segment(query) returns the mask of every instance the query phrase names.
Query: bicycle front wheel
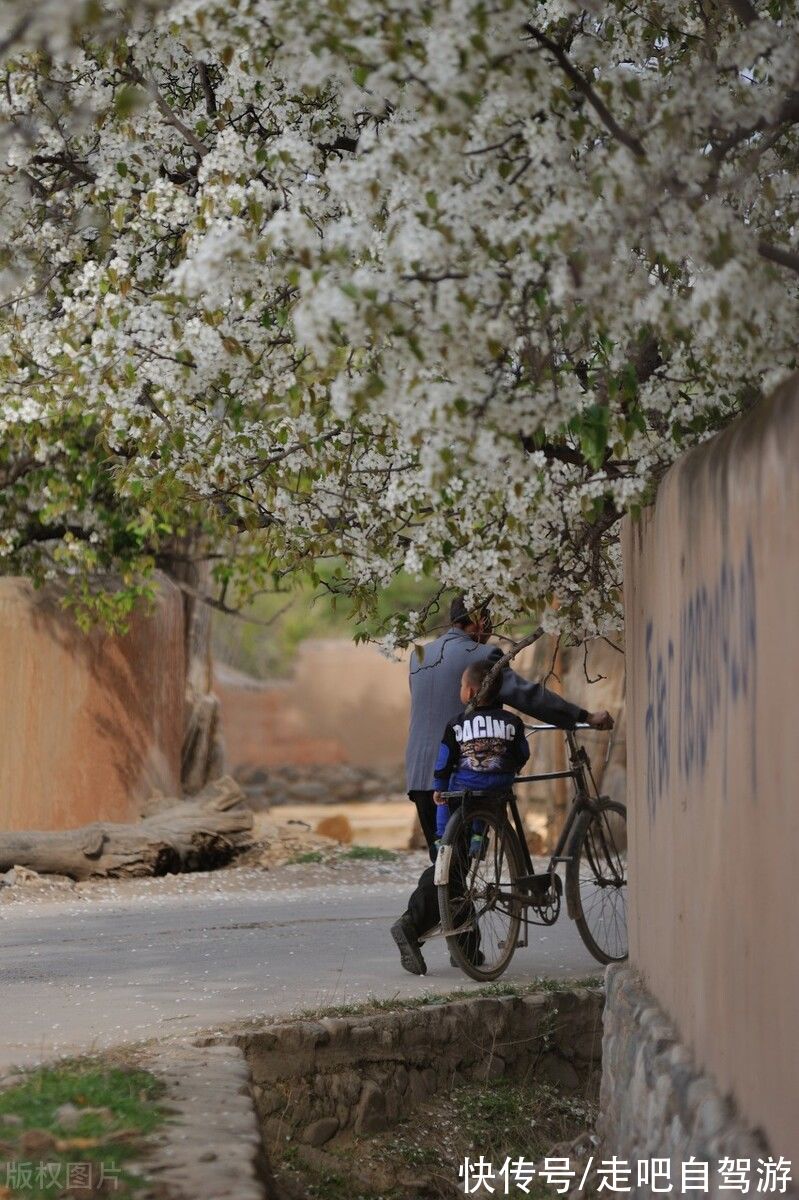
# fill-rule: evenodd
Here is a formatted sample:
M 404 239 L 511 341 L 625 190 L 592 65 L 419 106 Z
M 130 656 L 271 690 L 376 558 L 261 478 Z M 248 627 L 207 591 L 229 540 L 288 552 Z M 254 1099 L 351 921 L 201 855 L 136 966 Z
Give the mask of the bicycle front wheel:
M 482 982 L 496 979 L 507 967 L 517 946 L 521 921 L 523 885 L 518 882 L 524 873 L 522 853 L 516 833 L 506 818 L 504 806 L 498 810 L 487 806 L 457 812 L 449 824 L 439 853 L 441 858 L 436 870 L 441 921 L 447 940 L 452 959 L 469 976 Z
M 583 941 L 592 955 L 603 964 L 624 961 L 628 955 L 627 908 L 627 846 L 626 807 L 617 801 L 599 800 L 595 807 L 585 810 L 578 819 L 572 841 L 572 856 L 566 867 L 566 892 L 569 911 L 574 918 Z

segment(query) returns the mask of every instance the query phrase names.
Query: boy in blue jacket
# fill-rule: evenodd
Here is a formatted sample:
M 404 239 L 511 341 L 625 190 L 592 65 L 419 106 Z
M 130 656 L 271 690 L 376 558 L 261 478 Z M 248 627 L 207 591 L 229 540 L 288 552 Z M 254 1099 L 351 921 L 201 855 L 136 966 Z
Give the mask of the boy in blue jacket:
M 530 754 L 522 720 L 505 709 L 500 700 L 501 677 L 497 677 L 479 704 L 471 712 L 463 711 L 446 726 L 440 746 L 433 777 L 434 801 L 436 805 L 436 833 L 441 838 L 449 816 L 449 807 L 441 793 L 463 791 L 504 791 L 509 789 Z M 460 698 L 465 707 L 470 705 L 478 693 L 493 664 L 485 660 L 477 660 L 464 670 L 461 681 Z

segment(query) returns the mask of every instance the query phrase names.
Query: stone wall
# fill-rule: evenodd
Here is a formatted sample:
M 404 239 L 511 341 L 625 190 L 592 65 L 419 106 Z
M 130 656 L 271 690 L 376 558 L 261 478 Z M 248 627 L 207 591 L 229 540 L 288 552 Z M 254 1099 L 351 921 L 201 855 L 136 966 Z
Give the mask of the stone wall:
M 385 767 L 358 766 L 344 763 L 315 765 L 284 765 L 267 769 L 254 767 L 239 770 L 238 777 L 254 808 L 280 806 L 287 804 L 308 803 L 331 804 L 394 798 L 407 799 L 403 766 Z
M 84 636 L 51 591 L 36 591 L 24 579 L 4 578 L 0 580 L 0 667 L 3 673 L 0 694 L 0 830 L 54 830 L 76 827 L 95 820 L 128 820 L 137 818 L 141 801 L 156 790 L 179 795 L 183 730 L 184 661 L 182 603 L 178 589 L 163 580 L 154 612 L 134 615 L 128 635 L 115 637 L 99 628 Z
M 684 1194 L 681 1187 L 682 1165 L 692 1158 L 709 1165 L 708 1194 L 722 1199 L 730 1192 L 722 1190 L 718 1164 L 725 1158 L 749 1162 L 747 1173 L 753 1193 L 759 1181 L 757 1163 L 770 1157 L 769 1145 L 761 1132 L 744 1122 L 735 1104 L 722 1094 L 713 1078 L 701 1070 L 683 1042 L 678 1031 L 648 991 L 634 967 L 612 966 L 607 971 L 599 1134 L 610 1151 L 633 1163 L 660 1158 L 669 1158 L 669 1174 L 677 1195 Z M 653 1194 L 648 1184 L 636 1186 L 638 1173 L 634 1170 L 632 1195 L 647 1200 Z M 796 1198 L 796 1191 L 790 1188 L 782 1194 Z
M 257 1103 L 268 1146 L 288 1136 L 318 1146 L 342 1132 L 371 1133 L 387 1128 L 437 1091 L 447 1094 L 458 1081 L 505 1077 L 520 1080 L 534 1076 L 576 1090 L 600 1066 L 602 991 L 596 987 L 517 996 L 469 998 L 410 1010 L 273 1025 L 234 1036 L 251 1065 Z
M 795 781 L 799 778 L 799 740 L 794 729 L 799 648 L 799 385 L 795 379 L 733 426 L 680 460 L 664 478 L 655 507 L 626 527 L 624 539 L 627 673 L 629 703 L 628 786 L 631 900 L 631 960 L 697 1067 L 713 1079 L 720 1094 L 732 1096 L 741 1126 L 761 1128 L 773 1151 L 799 1162 L 799 1039 L 795 1022 L 799 988 L 799 941 L 795 926 L 799 823 Z M 611 1092 L 605 1091 L 617 1137 L 623 1134 Z M 624 990 L 617 987 L 609 1004 L 611 1028 Z M 661 1073 L 653 1085 L 668 1091 L 670 1075 Z M 670 1140 L 664 1119 L 660 1121 L 664 1148 Z

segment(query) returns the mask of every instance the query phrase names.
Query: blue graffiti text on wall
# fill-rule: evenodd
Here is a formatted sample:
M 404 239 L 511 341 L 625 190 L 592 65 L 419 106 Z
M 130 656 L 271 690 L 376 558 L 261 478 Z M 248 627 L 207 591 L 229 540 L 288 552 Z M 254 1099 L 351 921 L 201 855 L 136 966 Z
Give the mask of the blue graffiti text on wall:
M 644 720 L 647 752 L 647 797 L 650 819 L 655 817 L 658 802 L 667 790 L 673 770 L 684 780 L 700 779 L 705 770 L 713 737 L 718 730 L 725 740 L 721 750 L 725 755 L 729 721 L 747 719 L 748 730 L 742 726 L 739 734 L 754 739 L 755 676 L 757 643 L 756 620 L 756 589 L 752 543 L 749 539 L 741 561 L 734 565 L 725 558 L 714 584 L 698 586 L 682 607 L 678 635 L 658 640 L 652 620 L 646 625 L 645 646 L 647 681 L 647 706 Z M 752 783 L 756 777 L 755 746 L 751 744 Z

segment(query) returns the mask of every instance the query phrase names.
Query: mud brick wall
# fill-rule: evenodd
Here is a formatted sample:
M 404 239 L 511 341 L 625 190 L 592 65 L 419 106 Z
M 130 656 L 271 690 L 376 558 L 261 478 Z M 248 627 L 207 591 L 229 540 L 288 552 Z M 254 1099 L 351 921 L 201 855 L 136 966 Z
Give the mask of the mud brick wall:
M 153 611 L 140 610 L 131 615 L 129 633 L 120 637 L 98 627 L 83 635 L 52 589 L 35 590 L 26 579 L 0 578 L 0 740 L 0 831 L 69 829 L 97 820 L 127 821 L 137 819 L 141 802 L 157 790 L 169 795 L 179 795 L 184 718 L 184 632 L 182 599 L 178 588 L 162 578 Z
M 744 1126 L 762 1128 L 775 1152 L 799 1162 L 799 1043 L 795 1023 L 799 990 L 799 940 L 796 929 L 796 865 L 799 860 L 797 681 L 799 656 L 799 376 L 726 430 L 679 460 L 663 480 L 655 506 L 627 525 L 624 538 L 628 725 L 628 789 L 631 901 L 631 961 L 695 1062 L 735 1104 Z

